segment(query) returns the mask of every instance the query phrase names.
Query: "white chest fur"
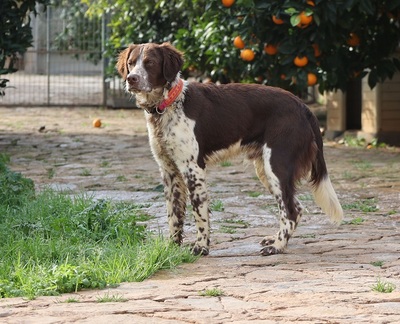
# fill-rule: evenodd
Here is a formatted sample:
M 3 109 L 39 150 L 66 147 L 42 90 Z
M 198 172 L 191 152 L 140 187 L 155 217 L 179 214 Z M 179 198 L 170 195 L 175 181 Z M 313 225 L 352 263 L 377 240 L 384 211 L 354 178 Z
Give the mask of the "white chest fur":
M 177 167 L 181 169 L 188 164 L 188 162 L 197 160 L 199 152 L 199 146 L 194 134 L 195 121 L 187 118 L 179 104 L 174 107 L 169 107 L 163 116 L 156 116 L 146 113 L 147 124 L 149 135 L 149 141 L 154 156 L 158 162 L 163 164 L 173 160 Z

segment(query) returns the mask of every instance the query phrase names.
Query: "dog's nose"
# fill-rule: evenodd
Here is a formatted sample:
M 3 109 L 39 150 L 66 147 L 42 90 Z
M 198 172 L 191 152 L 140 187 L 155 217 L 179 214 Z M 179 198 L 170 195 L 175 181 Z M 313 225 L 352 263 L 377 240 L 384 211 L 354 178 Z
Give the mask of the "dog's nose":
M 140 76 L 137 74 L 132 74 L 128 75 L 127 79 L 128 83 L 132 85 L 135 84 L 139 83 L 140 79 Z

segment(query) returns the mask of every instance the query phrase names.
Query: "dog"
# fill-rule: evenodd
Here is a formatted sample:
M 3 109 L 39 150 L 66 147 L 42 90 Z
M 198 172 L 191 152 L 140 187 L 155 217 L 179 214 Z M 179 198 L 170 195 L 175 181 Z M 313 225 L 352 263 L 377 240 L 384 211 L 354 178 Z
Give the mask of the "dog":
M 189 82 L 181 78 L 181 71 L 184 61 L 183 54 L 169 43 L 155 44 L 131 44 L 119 54 L 116 67 L 123 80 L 127 91 L 135 95 L 137 105 L 144 110 L 152 153 L 159 166 L 164 185 L 170 235 L 173 241 L 181 245 L 183 237 L 183 227 L 188 196 L 191 202 L 197 230 L 197 238 L 192 250 L 194 254 L 208 255 L 210 240 L 209 200 L 206 182 L 206 166 L 213 162 L 225 160 L 229 157 L 241 153 L 254 163 L 256 174 L 261 182 L 275 198 L 279 208 L 280 228 L 276 235 L 262 239 L 261 255 L 271 255 L 284 252 L 289 239 L 293 235 L 302 215 L 302 205 L 296 197 L 296 186 L 302 178 L 310 182 L 315 201 L 334 223 L 339 224 L 343 217 L 343 210 L 329 178 L 323 152 L 323 142 L 317 119 L 305 104 L 293 94 L 282 89 L 263 85 L 234 83 L 217 85 L 212 83 Z

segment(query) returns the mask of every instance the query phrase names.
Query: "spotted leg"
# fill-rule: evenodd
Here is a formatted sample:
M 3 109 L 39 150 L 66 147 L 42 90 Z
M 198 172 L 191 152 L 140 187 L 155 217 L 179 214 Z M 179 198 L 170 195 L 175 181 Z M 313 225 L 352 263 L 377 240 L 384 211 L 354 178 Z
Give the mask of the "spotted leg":
M 181 174 L 177 168 L 172 162 L 161 166 L 160 169 L 162 175 L 164 186 L 164 194 L 166 199 L 166 203 L 170 236 L 173 241 L 180 245 L 182 243 L 183 229 L 186 209 L 187 195 L 187 189 L 185 183 Z
M 193 253 L 197 255 L 208 255 L 209 251 L 210 237 L 209 208 L 208 196 L 206 184 L 206 175 L 205 170 L 201 168 L 195 163 L 189 163 L 186 168 L 186 172 L 183 172 L 188 188 L 197 230 L 197 238 L 193 248 Z
M 263 255 L 269 255 L 282 253 L 286 247 L 289 239 L 294 232 L 301 217 L 302 209 L 300 202 L 294 197 L 294 182 L 290 174 L 284 164 L 278 164 L 283 168 L 284 172 L 274 173 L 271 163 L 271 156 L 272 150 L 266 146 L 264 146 L 262 159 L 259 159 L 254 162 L 257 174 L 260 180 L 269 190 L 274 196 L 278 204 L 280 229 L 276 235 L 272 237 L 265 237 L 260 243 L 264 246 L 260 252 Z M 274 163 L 280 163 L 280 161 Z

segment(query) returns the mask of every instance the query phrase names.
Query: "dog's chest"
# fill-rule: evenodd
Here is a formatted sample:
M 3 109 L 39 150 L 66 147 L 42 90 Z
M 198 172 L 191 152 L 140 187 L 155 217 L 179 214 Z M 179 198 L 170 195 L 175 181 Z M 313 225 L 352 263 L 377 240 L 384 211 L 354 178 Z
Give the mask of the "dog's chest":
M 177 163 L 197 159 L 199 149 L 198 146 L 194 131 L 195 125 L 195 121 L 188 118 L 178 106 L 174 109 L 170 109 L 161 116 L 155 116 L 148 114 L 146 114 L 150 145 L 153 153 L 157 160 L 172 160 Z

